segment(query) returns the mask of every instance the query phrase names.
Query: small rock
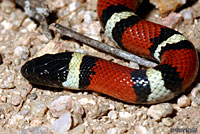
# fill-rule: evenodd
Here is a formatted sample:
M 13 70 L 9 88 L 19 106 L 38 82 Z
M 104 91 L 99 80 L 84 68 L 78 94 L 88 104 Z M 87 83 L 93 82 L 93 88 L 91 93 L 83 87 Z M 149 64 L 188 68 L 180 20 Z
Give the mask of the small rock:
M 5 73 L 0 74 L 2 75 L 1 79 L 2 77 L 2 84 L 0 81 L 1 85 L 0 83 L 0 88 L 5 89 L 11 89 L 15 87 L 14 82 L 15 76 L 16 75 L 8 70 L 5 70 Z M 9 73 L 9 77 L 8 75 Z
M 5 20 L 1 22 L 1 24 L 4 28 L 6 30 L 11 30 L 13 26 L 13 24 Z
M 14 2 L 10 0 L 3 0 L 1 4 L 1 8 L 3 12 L 7 13 L 11 13 L 12 12 L 16 9 L 15 6 Z
M 87 110 L 86 108 L 84 109 L 88 111 L 85 113 L 92 118 L 94 119 L 99 118 L 108 113 L 109 109 L 109 106 L 104 104 L 102 104 L 100 103 L 99 105 L 91 106 L 88 105 Z
M 37 24 L 33 22 L 35 21 L 32 21 L 30 18 L 26 18 L 23 22 L 25 22 L 23 24 L 26 28 L 26 32 L 30 31 L 28 32 L 30 32 L 34 31 L 37 27 Z
M 17 94 L 13 95 L 11 99 L 12 99 L 11 101 L 11 105 L 12 104 L 15 106 L 19 105 L 21 103 L 22 99 L 23 98 L 19 95 L 21 94 Z
M 39 127 L 35 127 L 21 130 L 21 134 L 52 134 L 54 133 L 50 132 L 51 131 L 47 128 L 43 126 L 37 126 Z
M 200 93 L 200 84 L 196 84 L 198 85 L 196 87 L 192 89 L 191 93 L 191 97 L 194 98 Z
M 72 114 L 73 123 L 73 127 L 74 127 L 84 122 L 83 121 L 82 115 L 75 113 Z
M 190 100 L 187 96 L 184 95 L 182 96 L 178 99 L 177 103 L 179 107 L 184 107 L 189 106 L 191 101 Z
M 51 102 L 48 106 L 48 107 L 50 111 L 54 118 L 55 117 L 59 117 L 65 113 L 69 111 L 72 112 L 79 114 L 82 116 L 84 113 L 84 111 L 82 107 L 79 102 L 73 100 L 71 97 L 67 96 L 60 96 L 60 97 Z
M 85 130 L 86 127 L 83 125 L 79 125 L 76 127 L 72 130 L 70 131 L 73 131 L 69 134 L 84 134 Z
M 111 111 L 108 113 L 108 117 L 113 120 L 117 119 L 117 115 L 116 111 Z
M 30 113 L 30 109 L 25 109 L 21 110 L 18 114 L 24 116 L 24 117 L 29 114 L 27 113 Z
M 116 128 L 111 128 L 107 130 L 107 134 L 121 134 L 125 133 L 125 130 L 123 128 L 115 127 Z
M 147 134 L 147 129 L 145 127 L 141 126 L 136 126 L 135 129 L 136 129 L 136 133 L 139 134 Z
M 69 6 L 69 11 L 71 12 L 77 9 L 81 6 L 81 3 L 79 2 L 72 2 Z
M 43 122 L 40 120 L 36 119 L 31 121 L 31 126 L 36 127 L 37 126 L 41 126 Z
M 166 17 L 162 20 L 162 24 L 170 28 L 174 28 L 181 20 L 182 22 L 183 17 L 181 13 L 177 13 L 173 12 L 171 13 Z
M 162 121 L 163 125 L 170 127 L 174 124 L 173 120 L 170 118 L 163 118 Z
M 17 125 L 22 125 L 25 121 L 25 116 L 20 114 L 17 114 L 13 116 L 12 117 L 9 121 L 9 124 L 15 126 Z M 19 124 L 19 123 L 20 123 L 21 124 Z
M 96 22 L 87 23 L 83 23 L 78 25 L 75 25 L 71 28 L 74 30 L 80 33 L 82 33 L 88 36 L 93 39 L 95 39 L 101 41 L 101 38 L 99 36 L 101 29 L 101 27 L 98 21 L 94 21 Z
M 33 93 L 29 94 L 27 98 L 31 100 L 35 100 L 37 98 L 37 94 L 36 93 Z
M 187 1 L 185 0 L 150 0 L 150 3 L 156 6 L 156 8 L 158 8 L 160 12 L 161 15 L 164 16 L 171 12 L 176 10 L 178 8 L 185 4 L 186 4 Z
M 21 46 L 17 46 L 14 51 L 14 55 L 20 58 L 25 60 L 28 59 L 29 55 L 29 51 L 27 47 Z
M 56 131 L 54 132 L 64 133 L 68 131 L 72 125 L 71 113 L 69 112 L 66 113 L 59 117 L 60 118 L 56 120 L 52 123 L 51 128 L 51 130 Z
M 152 105 L 148 110 L 147 114 L 153 118 L 154 120 L 159 121 L 162 117 L 166 117 L 168 115 L 172 114 L 173 110 L 173 107 L 168 103 L 161 103 L 163 104 Z
M 96 105 L 96 101 L 94 99 L 90 98 L 81 98 L 79 101 L 81 105 L 88 105 L 86 104 Z
M 186 11 L 182 12 L 184 20 L 189 20 L 193 19 L 193 14 L 192 10 L 184 10 Z
M 56 49 L 57 46 L 55 42 L 51 41 L 45 45 L 40 51 L 38 51 L 36 55 L 37 55 L 37 57 L 41 56 L 48 53 L 51 54 L 59 53 L 57 52 L 59 51 L 57 47 Z
M 84 22 L 87 23 L 91 23 L 91 22 L 96 20 L 97 18 L 97 14 L 91 11 L 86 11 L 84 14 Z
M 108 128 L 107 134 L 117 134 L 118 131 L 117 128 L 110 128 L 109 130 Z
M 119 117 L 122 118 L 131 118 L 132 116 L 133 115 L 128 112 L 119 112 Z
M 7 102 L 7 97 L 5 96 L 0 96 L 0 103 L 4 103 Z
M 198 94 L 197 95 L 192 101 L 192 106 L 196 107 L 200 105 L 200 93 Z
M 55 117 L 59 117 L 66 112 L 71 110 L 72 106 L 71 108 L 72 102 L 72 98 L 68 96 L 60 96 L 60 97 L 56 99 L 48 105 L 48 107 L 50 111 L 54 118 Z
M 47 111 L 47 107 L 46 104 L 40 101 L 36 101 L 38 102 L 33 102 L 31 105 L 31 111 L 32 115 L 34 115 L 36 117 L 44 117 L 44 115 L 45 115 Z
M 143 115 L 144 115 L 142 111 L 137 111 L 136 116 L 138 119 L 141 119 Z
M 4 113 L 8 114 L 13 111 L 14 111 L 14 108 L 12 104 L 8 103 L 2 103 L 0 106 L 0 110 L 1 108 L 4 112 Z
M 58 0 L 60 1 L 54 0 L 56 1 L 52 0 L 54 1 L 49 1 L 47 2 L 51 5 L 49 6 L 54 9 L 55 8 L 61 8 L 68 4 L 70 1 L 66 0 Z

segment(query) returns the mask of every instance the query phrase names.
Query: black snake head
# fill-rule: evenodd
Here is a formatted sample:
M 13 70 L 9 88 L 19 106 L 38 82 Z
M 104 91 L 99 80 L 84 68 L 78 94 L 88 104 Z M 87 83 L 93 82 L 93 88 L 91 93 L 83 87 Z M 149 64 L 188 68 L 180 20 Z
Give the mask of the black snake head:
M 60 53 L 58 54 L 46 54 L 42 56 L 31 60 L 27 62 L 23 65 L 21 69 L 21 73 L 25 79 L 26 79 L 31 83 L 45 86 L 58 88 L 62 88 L 62 82 L 66 81 L 69 68 L 68 66 L 71 59 L 71 57 L 72 53 Z

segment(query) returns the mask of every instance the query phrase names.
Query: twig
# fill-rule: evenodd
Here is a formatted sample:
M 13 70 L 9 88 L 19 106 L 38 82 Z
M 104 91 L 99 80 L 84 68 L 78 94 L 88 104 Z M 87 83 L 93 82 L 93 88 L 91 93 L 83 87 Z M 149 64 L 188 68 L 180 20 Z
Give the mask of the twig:
M 110 46 L 106 44 L 90 38 L 81 34 L 78 33 L 74 31 L 59 24 L 54 23 L 49 27 L 53 26 L 54 31 L 56 27 L 56 31 L 61 34 L 72 38 L 90 46 L 101 50 L 108 53 L 112 54 L 124 59 L 138 63 L 140 65 L 148 67 L 153 67 L 157 65 L 156 63 L 152 62 L 140 57 L 133 54 L 127 52 L 123 50 Z
M 53 38 L 52 37 L 51 33 L 49 29 L 49 26 L 47 20 L 48 15 L 49 17 L 49 12 L 50 12 L 47 5 L 45 4 L 43 0 L 15 0 L 15 2 L 19 5 L 24 8 L 25 12 L 27 15 L 35 20 L 40 23 L 41 26 L 44 34 L 49 40 Z M 39 9 L 41 10 L 36 10 Z
M 16 114 L 20 111 L 23 106 L 23 105 L 27 99 L 27 97 L 33 89 L 31 86 L 26 92 L 26 93 L 23 97 L 22 101 L 21 101 L 19 106 L 18 106 L 15 114 Z

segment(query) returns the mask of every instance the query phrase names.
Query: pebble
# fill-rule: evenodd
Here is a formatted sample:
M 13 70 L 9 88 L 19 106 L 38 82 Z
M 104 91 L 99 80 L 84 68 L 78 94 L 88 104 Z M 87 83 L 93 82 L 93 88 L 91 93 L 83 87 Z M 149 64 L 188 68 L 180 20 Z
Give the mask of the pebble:
M 109 128 L 107 132 L 107 134 L 120 134 L 118 132 L 118 128 Z
M 55 47 L 57 46 L 55 42 L 51 41 L 45 45 L 41 50 L 37 52 L 36 56 L 38 57 L 43 55 L 47 53 L 52 54 L 58 53 L 58 49 Z
M 138 119 L 141 119 L 144 114 L 143 111 L 137 111 L 136 116 Z
M 4 113 L 8 114 L 13 111 L 14 111 L 14 108 L 12 104 L 8 103 L 3 103 L 0 105 L 0 109 L 3 109 Z
M 84 134 L 85 128 L 85 126 L 84 125 L 80 125 L 74 128 L 74 129 L 69 132 L 72 132 L 68 134 Z M 89 132 L 89 134 L 90 134 L 90 133 Z
M 94 119 L 100 118 L 104 115 L 107 114 L 110 109 L 109 110 L 109 106 L 101 103 L 99 104 L 94 106 L 88 105 L 89 106 L 84 109 L 88 111 L 86 113 L 87 115 L 88 116 Z
M 27 98 L 31 100 L 35 100 L 37 98 L 37 94 L 36 93 L 33 93 L 29 94 Z
M 79 101 L 81 105 L 88 105 L 86 104 L 96 105 L 96 101 L 94 99 L 90 98 L 81 98 Z
M 184 3 L 185 5 L 187 1 L 185 0 L 150 0 L 150 3 L 156 6 L 156 8 L 158 8 L 160 12 L 161 16 L 164 16 L 171 12 L 176 10 L 178 8 L 184 5 Z
M 70 118 L 72 121 L 74 123 L 69 125 L 72 126 L 73 124 L 73 128 L 74 127 L 83 122 L 83 117 L 82 117 L 84 113 L 84 109 L 82 107 L 79 102 L 75 101 L 69 96 L 64 95 L 66 96 L 61 96 L 58 98 L 52 101 L 48 106 L 49 110 L 53 117 L 58 117 L 60 118 L 67 113 L 70 113 Z M 65 117 L 62 117 L 62 119 L 63 118 Z
M 177 101 L 178 106 L 181 107 L 185 107 L 190 105 L 191 103 L 190 99 L 185 95 L 182 95 Z
M 194 107 L 198 107 L 200 104 L 200 92 L 199 95 L 198 93 L 196 97 L 194 97 L 194 99 L 192 101 L 192 106 Z
M 132 116 L 132 114 L 128 112 L 119 112 L 119 117 L 122 118 L 131 118 Z
M 15 11 L 16 7 L 15 9 L 15 3 L 13 1 L 9 0 L 3 0 L 1 4 L 1 10 L 6 13 L 10 13 Z
M 53 134 L 49 129 L 43 126 L 38 126 L 36 127 L 24 129 L 21 130 L 21 134 Z
M 193 17 L 193 11 L 191 10 L 186 10 L 183 12 L 182 13 L 184 20 L 191 20 Z
M 31 103 L 31 111 L 32 115 L 34 115 L 36 117 L 44 117 L 45 113 L 46 115 L 47 109 L 47 105 L 44 103 L 40 101 L 36 101 L 36 102 Z
M 4 30 L 11 30 L 13 26 L 14 25 L 6 20 L 3 20 L 1 23 L 1 24 L 4 28 Z
M 6 103 L 7 101 L 7 97 L 5 96 L 1 96 L 0 94 L 0 103 Z
M 86 11 L 85 13 L 84 11 L 84 23 L 90 23 L 96 20 L 97 20 L 97 14 L 94 12 L 90 11 Z
M 30 109 L 23 109 L 17 114 L 24 116 L 24 117 L 30 113 Z
M 197 96 L 200 92 L 200 84 L 196 84 L 198 85 L 196 87 L 192 89 L 191 94 L 192 99 L 193 98 Z
M 21 103 L 22 99 L 23 98 L 19 95 L 21 94 L 13 94 L 11 100 L 11 104 L 15 106 L 19 105 Z
M 25 29 L 28 30 L 30 32 L 35 31 L 36 27 L 37 29 L 37 25 L 35 22 L 34 24 L 34 20 L 33 22 L 30 18 L 26 18 L 23 23 L 23 25 L 27 28 Z M 27 32 L 27 31 L 26 31 L 26 32 Z
M 166 117 L 168 115 L 172 114 L 173 110 L 172 104 L 171 106 L 169 103 L 161 103 L 163 104 L 152 105 L 148 110 L 147 115 L 148 115 L 153 118 L 153 119 L 157 121 L 161 120 L 161 118 Z
M 63 133 L 67 132 L 70 128 L 72 125 L 71 113 L 69 112 L 67 112 L 61 116 L 52 123 L 50 129 L 56 132 Z
M 99 36 L 101 29 L 101 27 L 98 21 L 94 21 L 96 22 L 86 23 L 79 24 L 72 26 L 72 29 L 78 32 L 78 33 L 82 33 L 88 36 L 93 39 L 100 41 L 101 41 L 101 38 Z
M 13 116 L 12 117 L 9 121 L 9 124 L 15 126 L 19 125 L 19 122 L 21 126 L 25 121 L 25 116 L 18 113 L 19 114 L 17 114 Z
M 81 3 L 79 2 L 72 2 L 69 6 L 69 11 L 71 12 L 77 9 L 81 6 Z
M 64 0 L 58 0 L 60 1 L 54 0 L 56 1 L 49 1 L 47 2 L 51 5 L 49 6 L 54 9 L 55 8 L 60 8 L 66 5 L 70 2 L 72 1 Z
M 59 117 L 66 112 L 70 111 L 72 108 L 72 98 L 68 96 L 60 96 L 60 97 L 56 99 L 51 102 L 50 103 L 48 106 L 49 110 L 51 113 L 53 117 Z
M 107 130 L 107 134 L 123 134 L 124 132 L 123 131 L 125 130 L 117 127 L 114 128 L 110 128 Z
M 117 119 L 118 115 L 116 111 L 111 111 L 108 113 L 108 117 L 113 120 Z
M 162 121 L 163 125 L 170 127 L 174 124 L 173 120 L 171 118 L 167 117 L 168 118 L 163 118 Z
M 43 122 L 41 121 L 43 120 L 34 119 L 36 120 L 32 120 L 31 122 L 31 126 L 36 127 L 37 126 L 41 126 Z
M 27 47 L 21 46 L 17 46 L 14 50 L 14 55 L 20 58 L 20 59 L 24 59 L 24 60 L 28 59 L 29 55 L 29 51 Z
M 73 125 L 74 127 L 84 122 L 83 121 L 82 115 L 75 113 L 73 113 L 72 116 L 73 121 Z
M 8 70 L 7 69 L 7 73 L 5 70 L 6 74 L 4 73 L 1 74 L 2 78 L 1 76 L 2 82 L 2 84 L 0 81 L 0 88 L 5 89 L 11 89 L 15 87 L 14 82 L 15 75 L 11 72 Z M 9 71 L 9 76 L 7 76 L 7 75 Z
M 147 129 L 145 127 L 141 126 L 136 126 L 135 129 L 136 129 L 136 133 L 139 134 L 147 134 Z
M 183 20 L 183 17 L 181 13 L 177 13 L 173 12 L 171 13 L 166 17 L 163 19 L 162 20 L 162 24 L 170 28 L 175 28 L 175 27 L 179 22 Z

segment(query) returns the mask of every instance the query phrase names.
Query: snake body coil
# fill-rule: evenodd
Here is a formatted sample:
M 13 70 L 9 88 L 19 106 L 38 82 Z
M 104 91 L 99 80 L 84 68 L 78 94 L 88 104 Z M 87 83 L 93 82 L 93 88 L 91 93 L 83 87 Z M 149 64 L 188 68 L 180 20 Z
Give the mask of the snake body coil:
M 144 20 L 139 18 L 135 13 L 139 3 L 139 0 L 98 0 L 97 11 L 99 20 L 107 35 L 117 43 L 122 48 L 137 55 L 158 61 L 160 63 L 156 67 L 145 70 L 139 70 L 126 67 L 98 58 L 79 53 L 74 53 L 70 52 L 54 54 L 54 55 L 47 54 L 27 62 L 21 69 L 22 74 L 26 79 L 32 83 L 42 85 L 59 88 L 66 88 L 79 90 L 84 89 L 100 92 L 121 100 L 132 103 L 146 104 L 159 103 L 171 99 L 182 92 L 191 85 L 196 77 L 198 70 L 198 58 L 197 53 L 193 45 L 183 35 L 176 31 L 167 27 Z

